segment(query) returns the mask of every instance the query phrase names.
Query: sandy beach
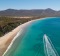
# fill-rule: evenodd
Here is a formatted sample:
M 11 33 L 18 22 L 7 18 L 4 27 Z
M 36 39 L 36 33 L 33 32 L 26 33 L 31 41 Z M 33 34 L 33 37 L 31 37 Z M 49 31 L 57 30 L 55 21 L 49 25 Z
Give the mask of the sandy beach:
M 0 56 L 1 56 L 6 53 L 9 48 L 11 43 L 12 44 L 15 38 L 14 37 L 18 34 L 19 31 L 23 30 L 23 28 L 25 28 L 27 26 L 32 23 L 31 22 L 36 21 L 36 20 L 32 20 L 21 25 L 20 25 L 10 32 L 1 37 L 0 37 Z M 38 18 L 37 20 L 39 20 Z M 14 38 L 14 39 L 13 38 Z
M 13 40 L 13 39 L 17 34 L 19 31 L 25 27 L 30 24 L 31 20 L 30 22 L 28 22 L 17 27 L 15 29 L 1 37 L 0 38 L 0 56 L 2 56 L 4 53 L 4 51 L 5 53 L 8 48 L 10 44 Z

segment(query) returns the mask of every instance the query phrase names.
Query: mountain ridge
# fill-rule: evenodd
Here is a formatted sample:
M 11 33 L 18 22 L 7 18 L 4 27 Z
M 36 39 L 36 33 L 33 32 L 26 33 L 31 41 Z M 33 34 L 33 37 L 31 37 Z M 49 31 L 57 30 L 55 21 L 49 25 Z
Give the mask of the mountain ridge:
M 20 16 L 18 17 L 23 16 L 44 16 L 48 17 L 53 16 L 60 16 L 60 10 L 58 11 L 48 8 L 46 9 L 33 9 L 29 10 L 25 9 L 26 10 L 20 9 L 22 10 L 13 9 L 9 9 L 0 11 L 0 16 Z

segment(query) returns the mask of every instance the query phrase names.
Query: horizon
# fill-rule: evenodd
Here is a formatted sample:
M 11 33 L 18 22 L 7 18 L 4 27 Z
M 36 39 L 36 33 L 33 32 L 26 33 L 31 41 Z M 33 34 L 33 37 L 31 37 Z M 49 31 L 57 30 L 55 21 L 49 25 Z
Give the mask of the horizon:
M 0 0 L 0 11 L 3 10 L 9 9 L 10 8 L 20 10 L 25 10 L 38 9 L 45 9 L 50 8 L 54 10 L 60 10 L 59 5 L 60 5 L 60 1 L 58 0 Z
M 40 9 L 19 9 L 7 8 L 9 9 L 0 10 L 0 11 L 9 10 L 44 10 L 49 9 L 56 11 L 60 11 L 60 10 L 51 9 L 52 8 Z

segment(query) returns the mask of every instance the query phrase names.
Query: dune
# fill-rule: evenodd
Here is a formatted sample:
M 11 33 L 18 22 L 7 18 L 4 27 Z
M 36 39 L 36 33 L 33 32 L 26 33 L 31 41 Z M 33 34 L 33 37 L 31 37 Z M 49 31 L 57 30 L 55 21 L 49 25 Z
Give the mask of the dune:
M 29 23 L 32 21 L 28 22 L 17 27 L 15 29 L 1 37 L 0 38 L 0 56 L 2 56 L 4 53 L 8 48 L 13 39 L 21 29 L 22 29 L 26 26 L 30 24 Z

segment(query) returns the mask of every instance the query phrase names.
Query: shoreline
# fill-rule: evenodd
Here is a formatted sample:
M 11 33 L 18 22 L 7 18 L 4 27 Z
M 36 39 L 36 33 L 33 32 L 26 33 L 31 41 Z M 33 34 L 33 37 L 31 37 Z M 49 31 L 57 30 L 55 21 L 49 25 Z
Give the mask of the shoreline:
M 9 49 L 13 43 L 16 38 L 17 38 L 19 31 L 22 32 L 23 28 L 27 26 L 31 23 L 37 20 L 42 20 L 46 18 L 44 18 L 40 19 L 32 20 L 21 25 L 20 25 L 10 32 L 1 37 L 0 38 L 0 48 L 1 52 L 0 50 L 0 56 L 3 55 L 4 56 L 4 55 Z
M 17 37 L 16 37 L 20 31 L 21 33 L 23 29 L 24 28 L 29 25 L 32 21 L 30 21 L 25 23 L 21 25 L 20 25 L 10 32 L 6 34 L 0 38 L 0 48 L 1 52 L 0 50 L 0 56 L 4 56 L 4 55 L 9 49 L 13 43 L 14 41 Z

